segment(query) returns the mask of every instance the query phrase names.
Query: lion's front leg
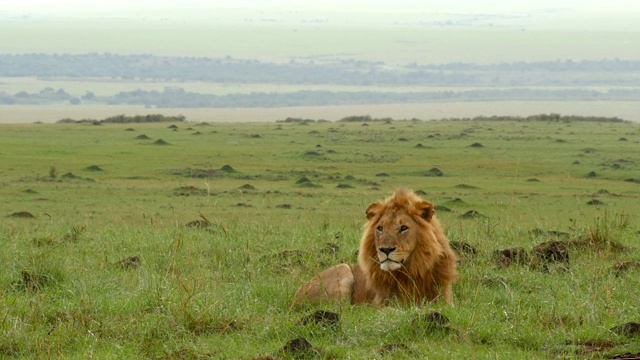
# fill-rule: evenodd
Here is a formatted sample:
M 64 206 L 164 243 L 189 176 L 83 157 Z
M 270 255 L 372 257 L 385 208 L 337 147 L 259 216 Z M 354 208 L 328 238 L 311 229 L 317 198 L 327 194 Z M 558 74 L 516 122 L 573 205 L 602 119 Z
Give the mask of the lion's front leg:
M 451 305 L 453 305 L 453 301 L 452 288 L 451 284 L 447 284 L 442 287 L 442 292 L 441 296 L 445 303 Z
M 306 301 L 312 303 L 316 303 L 328 300 L 342 302 L 350 302 L 352 293 L 355 285 L 355 277 L 350 266 L 346 264 L 339 264 L 328 269 L 317 275 L 307 283 L 301 286 L 297 291 L 294 298 L 293 306 L 298 305 Z

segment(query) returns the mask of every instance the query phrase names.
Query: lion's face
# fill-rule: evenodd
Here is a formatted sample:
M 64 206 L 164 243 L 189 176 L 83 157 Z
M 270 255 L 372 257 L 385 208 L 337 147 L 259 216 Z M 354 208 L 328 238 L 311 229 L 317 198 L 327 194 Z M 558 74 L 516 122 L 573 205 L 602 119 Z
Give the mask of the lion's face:
M 375 225 L 374 241 L 378 259 L 381 269 L 387 271 L 394 271 L 400 269 L 407 260 L 415 247 L 417 241 L 415 232 L 417 225 L 411 217 L 403 213 L 396 215 L 385 213 Z
M 391 272 L 400 269 L 409 262 L 421 236 L 421 227 L 425 227 L 425 221 L 430 220 L 433 215 L 433 205 L 426 201 L 419 201 L 409 208 L 402 206 L 389 206 L 379 203 L 372 203 L 367 210 L 367 216 L 370 222 L 369 224 L 377 259 L 381 270 Z

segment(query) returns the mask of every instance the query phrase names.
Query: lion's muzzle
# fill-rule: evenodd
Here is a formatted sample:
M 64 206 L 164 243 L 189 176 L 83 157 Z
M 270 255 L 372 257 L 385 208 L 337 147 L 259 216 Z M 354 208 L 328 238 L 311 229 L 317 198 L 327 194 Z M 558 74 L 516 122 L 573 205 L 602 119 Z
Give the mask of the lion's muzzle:
M 401 268 L 403 260 L 396 261 L 392 257 L 393 255 L 397 255 L 393 252 L 397 249 L 394 247 L 380 247 L 378 252 L 378 256 L 380 267 L 383 271 L 389 271 L 389 272 L 397 270 Z

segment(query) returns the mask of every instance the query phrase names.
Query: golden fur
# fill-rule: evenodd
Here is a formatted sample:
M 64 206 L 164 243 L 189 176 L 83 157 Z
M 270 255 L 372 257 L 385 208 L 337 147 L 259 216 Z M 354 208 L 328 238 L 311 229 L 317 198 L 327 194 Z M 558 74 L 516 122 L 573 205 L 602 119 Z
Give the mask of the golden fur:
M 341 264 L 326 270 L 301 287 L 296 294 L 294 304 L 298 304 L 306 300 L 313 302 L 328 300 L 350 301 L 355 304 L 366 302 L 378 304 L 385 304 L 394 297 L 402 304 L 417 303 L 441 299 L 448 303 L 453 303 L 451 285 L 457 277 L 456 266 L 456 257 L 436 217 L 433 204 L 420 198 L 408 189 L 401 188 L 385 200 L 373 203 L 366 208 L 367 221 L 359 249 L 358 264 L 347 269 L 349 265 Z

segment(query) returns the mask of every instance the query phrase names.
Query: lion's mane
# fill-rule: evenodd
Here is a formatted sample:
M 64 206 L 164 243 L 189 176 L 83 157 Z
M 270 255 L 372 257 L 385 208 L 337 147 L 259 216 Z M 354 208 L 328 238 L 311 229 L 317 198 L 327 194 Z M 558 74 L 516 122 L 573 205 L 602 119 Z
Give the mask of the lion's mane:
M 442 300 L 452 303 L 451 284 L 457 278 L 456 265 L 456 257 L 435 215 L 433 204 L 420 198 L 408 189 L 401 188 L 385 200 L 371 204 L 367 209 L 367 220 L 359 248 L 358 264 L 366 281 L 366 287 L 373 297 L 374 303 L 384 303 L 395 297 L 402 303 Z M 394 221 L 397 217 L 404 217 L 415 228 L 411 234 L 415 241 L 415 245 L 404 260 L 401 267 L 394 271 L 383 270 L 378 259 L 378 249 L 376 243 L 376 232 L 382 219 Z M 402 242 L 403 238 L 396 241 Z

